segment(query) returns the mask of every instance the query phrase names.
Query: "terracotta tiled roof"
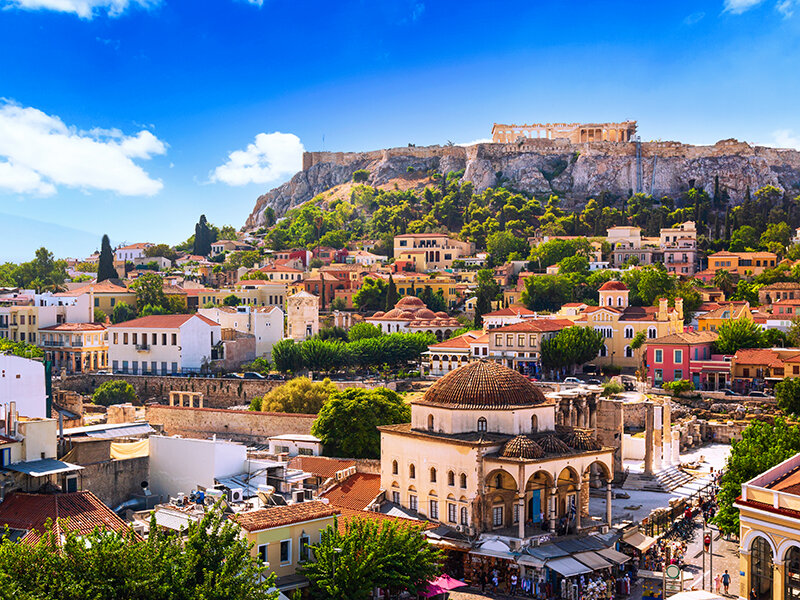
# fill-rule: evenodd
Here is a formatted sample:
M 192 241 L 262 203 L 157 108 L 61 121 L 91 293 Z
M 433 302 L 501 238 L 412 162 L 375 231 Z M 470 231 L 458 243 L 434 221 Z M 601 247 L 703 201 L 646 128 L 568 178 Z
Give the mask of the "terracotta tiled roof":
M 544 457 L 544 452 L 541 447 L 529 438 L 523 435 L 518 435 L 504 445 L 501 455 L 505 458 L 537 459 Z
M 55 525 L 60 528 L 66 528 L 84 535 L 90 533 L 96 528 L 107 529 L 120 532 L 127 531 L 128 525 L 92 493 L 87 491 L 53 494 L 34 494 L 15 492 L 8 495 L 0 505 L 0 527 L 5 526 L 15 529 L 30 530 L 21 541 L 28 543 L 36 543 L 45 529 L 46 520 L 66 520 Z
M 433 384 L 425 393 L 423 399 L 417 404 L 430 404 L 465 409 L 475 409 L 480 408 L 493 410 L 536 405 L 546 401 L 542 392 L 520 373 L 494 362 L 482 360 L 476 361 L 452 371 Z
M 516 316 L 535 315 L 535 312 L 528 309 L 521 305 L 512 305 L 483 315 L 484 318 L 511 316 Z
M 40 328 L 40 331 L 61 331 L 65 332 L 80 331 L 103 331 L 107 328 L 103 325 L 95 323 L 63 323 L 61 324 Z
M 332 488 L 322 496 L 335 507 L 349 508 L 355 510 L 364 510 L 373 503 L 381 492 L 380 483 L 381 476 L 377 474 L 363 473 L 356 473 Z
M 355 460 L 333 458 L 318 456 L 296 456 L 289 460 L 289 467 L 293 469 L 298 469 L 324 479 L 334 477 L 337 472 L 356 465 Z
M 303 273 L 302 270 L 291 267 L 284 265 L 279 265 L 273 264 L 271 265 L 267 265 L 259 269 L 251 271 L 249 272 L 282 272 Z
M 647 341 L 647 345 L 687 344 L 696 344 L 714 342 L 718 339 L 718 334 L 713 331 L 693 331 L 691 332 L 680 332 L 655 339 Z
M 778 282 L 761 287 L 759 291 L 785 290 L 800 290 L 800 283 L 794 282 Z
M 337 521 L 340 532 L 345 532 L 345 527 L 347 522 L 353 519 L 369 519 L 379 523 L 388 522 L 392 522 L 396 523 L 400 526 L 412 526 L 421 527 L 425 530 L 437 528 L 439 524 L 429 521 L 399 517 L 378 512 L 355 510 L 347 508 L 339 508 L 341 515 Z
M 777 352 L 771 349 L 765 348 L 752 348 L 748 349 L 741 349 L 736 352 L 734 360 L 737 364 L 759 365 L 776 366 L 781 366 L 782 363 Z
M 565 319 L 529 319 L 522 322 L 509 325 L 498 328 L 492 329 L 491 332 L 529 332 L 533 333 L 542 332 L 560 331 L 560 330 L 575 325 L 572 321 Z
M 154 315 L 142 317 L 108 326 L 111 328 L 142 328 L 171 329 L 178 328 L 191 319 L 196 318 L 200 319 L 207 324 L 214 326 L 220 325 L 204 316 L 197 314 L 175 314 L 173 315 Z
M 627 291 L 629 288 L 625 284 L 620 281 L 610 280 L 603 284 L 599 289 L 599 291 L 617 290 L 618 291 Z
M 248 532 L 252 532 L 336 515 L 340 512 L 334 507 L 319 501 L 309 501 L 283 506 L 277 506 L 236 514 L 230 518 Z
M 92 290 L 95 294 L 112 293 L 120 294 L 133 293 L 128 288 L 117 285 L 108 280 L 98 283 L 91 283 L 69 291 L 53 294 L 57 297 L 77 297 L 91 292 Z
M 117 250 L 143 249 L 145 249 L 153 245 L 152 243 L 136 243 L 128 245 L 117 248 Z
M 649 306 L 642 306 L 640 307 L 628 307 L 623 310 L 619 321 L 655 321 L 656 319 L 657 307 Z M 667 309 L 671 312 L 672 309 Z
M 702 316 L 703 319 L 739 319 L 744 313 L 744 312 L 749 310 L 749 306 L 743 304 L 737 305 L 727 303 L 719 305 L 719 307 L 707 313 Z M 727 310 L 729 314 L 728 316 L 724 316 Z
M 567 432 L 561 438 L 569 447 L 577 450 L 590 451 L 602 450 L 602 444 L 586 430 L 575 429 Z

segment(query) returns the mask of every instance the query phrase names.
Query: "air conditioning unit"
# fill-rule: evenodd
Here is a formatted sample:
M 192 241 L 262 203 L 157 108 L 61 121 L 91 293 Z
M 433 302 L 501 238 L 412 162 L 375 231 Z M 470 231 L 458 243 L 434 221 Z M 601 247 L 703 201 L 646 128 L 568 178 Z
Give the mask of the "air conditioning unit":
M 609 527 L 608 525 L 604 525 L 600 527 L 600 533 L 603 534 L 607 534 L 609 531 Z
M 456 531 L 461 532 L 463 532 L 465 528 L 461 525 L 457 525 L 456 527 Z
M 216 503 L 225 496 L 224 490 L 214 489 L 207 489 L 205 492 L 205 501 L 206 505 L 212 505 Z
M 304 488 L 299 490 L 294 490 L 292 494 L 292 497 L 295 503 L 300 503 L 305 501 L 305 492 Z
M 237 502 L 241 502 L 244 500 L 243 493 L 243 488 L 233 488 L 229 489 L 227 495 L 228 501 L 233 503 Z

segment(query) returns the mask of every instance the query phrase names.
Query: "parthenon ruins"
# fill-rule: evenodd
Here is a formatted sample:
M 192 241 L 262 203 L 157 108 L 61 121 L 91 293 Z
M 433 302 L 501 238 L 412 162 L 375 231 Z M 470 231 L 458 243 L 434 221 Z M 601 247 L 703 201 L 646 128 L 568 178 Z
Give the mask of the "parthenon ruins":
M 601 141 L 627 142 L 631 140 L 636 133 L 637 121 L 625 121 L 616 123 L 592 123 L 588 124 L 574 123 L 544 123 L 518 125 L 494 124 L 492 130 L 492 141 L 496 143 L 512 143 L 522 138 L 535 139 L 539 138 L 550 139 L 567 139 L 574 143 Z

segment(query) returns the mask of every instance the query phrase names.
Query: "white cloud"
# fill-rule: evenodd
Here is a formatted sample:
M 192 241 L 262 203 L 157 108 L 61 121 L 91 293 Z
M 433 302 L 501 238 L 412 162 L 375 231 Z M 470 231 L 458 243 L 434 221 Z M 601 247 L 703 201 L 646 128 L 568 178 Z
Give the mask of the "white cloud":
M 700 22 L 705 16 L 705 12 L 699 11 L 701 12 L 696 12 L 689 15 L 684 19 L 684 23 L 689 26 L 692 26 Z
M 794 133 L 794 131 L 790 129 L 781 129 L 773 132 L 771 141 L 759 145 L 771 147 L 800 149 L 800 136 Z
M 468 142 L 455 144 L 458 146 L 465 146 L 463 147 L 486 143 L 491 143 L 493 142 L 492 138 L 481 138 Z
M 792 17 L 794 13 L 794 9 L 797 4 L 797 0 L 780 0 L 776 6 L 777 11 L 782 14 L 784 18 L 788 18 Z
M 166 145 L 149 131 L 141 131 L 134 135 L 126 136 L 121 131 L 96 129 L 88 131 L 80 131 L 73 127 L 68 127 L 59 117 L 49 115 L 35 108 L 25 107 L 0 99 L 0 188 L 19 193 L 54 194 L 58 185 L 77 188 L 113 191 L 125 195 L 153 195 L 164 187 L 160 181 L 152 179 L 133 159 L 147 159 L 166 152 Z
M 254 143 L 249 144 L 245 150 L 237 150 L 230 153 L 227 162 L 215 168 L 210 177 L 211 182 L 222 182 L 232 186 L 239 186 L 251 183 L 267 183 L 293 174 L 302 169 L 302 158 L 304 147 L 296 135 L 277 132 L 272 133 L 261 133 L 256 136 Z
M 749 10 L 762 3 L 764 0 L 725 0 L 724 5 L 724 11 L 734 14 L 741 14 Z
M 129 7 L 137 6 L 145 9 L 149 9 L 159 5 L 161 0 L 0 0 L 7 7 L 15 7 L 28 10 L 49 10 L 59 12 L 72 13 L 83 19 L 91 19 L 99 12 L 105 12 L 111 17 L 117 17 L 124 13 Z
M 263 4 L 264 0 L 246 0 L 247 3 L 254 5 L 259 7 L 259 8 L 263 6 Z

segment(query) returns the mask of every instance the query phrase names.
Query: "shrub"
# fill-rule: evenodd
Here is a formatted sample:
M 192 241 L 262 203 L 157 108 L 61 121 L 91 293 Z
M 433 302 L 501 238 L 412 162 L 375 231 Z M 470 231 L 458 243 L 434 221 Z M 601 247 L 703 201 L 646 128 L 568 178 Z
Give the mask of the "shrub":
M 665 382 L 662 387 L 664 389 L 672 392 L 675 397 L 679 396 L 682 392 L 687 391 L 694 390 L 694 384 L 690 380 L 682 379 L 677 381 L 669 382 Z
M 360 169 L 353 172 L 352 179 L 354 183 L 363 183 L 367 181 L 369 177 L 370 173 L 368 170 Z
M 624 392 L 624 387 L 621 383 L 614 381 L 610 381 L 603 384 L 603 390 L 602 395 L 607 397 Z
M 105 382 L 98 387 L 94 392 L 92 398 L 92 403 L 104 406 L 108 406 L 116 404 L 133 403 L 138 403 L 138 398 L 132 385 L 123 380 L 114 380 Z

